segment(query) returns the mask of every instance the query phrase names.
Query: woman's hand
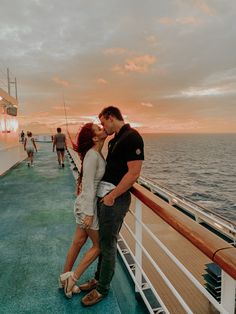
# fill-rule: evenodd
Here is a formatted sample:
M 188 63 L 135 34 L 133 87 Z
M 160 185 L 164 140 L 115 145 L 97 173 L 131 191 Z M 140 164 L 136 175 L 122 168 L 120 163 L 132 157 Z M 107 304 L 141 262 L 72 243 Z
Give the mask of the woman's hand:
M 87 230 L 88 229 L 91 227 L 93 220 L 93 216 L 90 216 L 86 215 L 83 221 L 84 226 Z

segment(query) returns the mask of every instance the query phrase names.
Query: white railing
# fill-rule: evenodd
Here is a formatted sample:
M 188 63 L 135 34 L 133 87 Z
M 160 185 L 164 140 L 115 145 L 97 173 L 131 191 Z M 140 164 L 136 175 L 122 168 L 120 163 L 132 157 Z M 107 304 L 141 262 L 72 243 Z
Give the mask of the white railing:
M 232 240 L 232 244 L 236 247 L 236 224 L 233 223 L 214 212 L 199 205 L 181 196 L 167 188 L 149 179 L 144 177 L 140 177 L 138 181 L 140 184 L 148 188 L 152 193 L 156 193 L 167 200 L 170 205 L 174 205 L 178 206 L 187 212 L 193 215 L 196 222 L 200 223 L 204 222 L 209 225 L 214 229 L 218 231 Z
M 142 240 L 142 229 L 144 229 L 154 241 L 170 258 L 178 267 L 189 279 L 194 285 L 209 301 L 220 313 L 226 313 L 235 314 L 235 301 L 236 283 L 235 279 L 222 270 L 221 297 L 221 303 L 218 303 L 216 300 L 201 284 L 169 250 L 151 231 L 142 221 L 142 209 L 141 202 L 137 197 L 136 199 L 135 213 L 131 211 L 130 212 L 135 219 L 135 233 L 132 232 L 129 226 L 125 224 L 126 228 L 132 236 L 136 244 L 135 247 L 135 255 L 134 259 L 139 266 L 136 270 L 137 271 L 136 278 L 140 278 L 141 274 L 142 266 L 142 258 L 139 257 L 144 253 L 158 273 L 159 273 L 165 282 L 167 286 L 171 287 L 171 290 L 177 299 L 186 311 L 188 313 L 192 313 L 188 306 L 181 296 L 178 293 L 166 277 L 162 272 L 151 256 L 147 251 L 143 245 Z M 236 269 L 236 260 L 235 262 L 235 271 Z M 140 284 L 140 280 L 136 281 Z M 231 249 L 236 250 L 235 247 Z
M 135 254 L 134 259 L 138 267 L 135 268 L 136 285 L 139 285 L 138 290 L 140 290 L 142 286 L 142 282 L 141 279 L 144 272 L 142 265 L 142 254 L 143 252 L 152 264 L 155 269 L 160 275 L 163 279 L 166 284 L 186 311 L 186 313 L 193 313 L 192 311 L 159 267 L 145 248 L 142 243 L 142 227 L 147 232 L 154 241 L 171 259 L 178 267 L 191 281 L 195 286 L 213 305 L 220 313 L 234 313 L 235 305 L 235 280 L 224 272 L 223 273 L 226 278 L 225 280 L 222 280 L 222 300 L 220 305 L 215 299 L 184 266 L 169 250 L 151 231 L 142 221 L 142 208 L 140 200 L 136 199 L 136 204 L 135 213 L 131 211 L 130 212 L 135 219 L 135 233 L 133 233 L 129 226 L 126 223 L 124 224 L 126 228 L 132 236 L 135 241 Z M 189 304 L 192 300 L 188 300 Z M 160 296 L 158 299 L 160 303 Z M 150 286 L 154 289 L 152 285 Z

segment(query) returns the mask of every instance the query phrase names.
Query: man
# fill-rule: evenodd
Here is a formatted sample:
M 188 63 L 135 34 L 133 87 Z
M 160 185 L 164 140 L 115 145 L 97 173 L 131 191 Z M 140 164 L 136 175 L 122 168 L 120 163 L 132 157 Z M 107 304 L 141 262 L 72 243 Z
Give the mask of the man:
M 81 290 L 86 291 L 96 287 L 82 299 L 83 305 L 88 306 L 95 304 L 107 296 L 115 268 L 117 248 L 117 238 L 125 216 L 129 208 L 131 200 L 131 196 L 129 190 L 135 182 L 139 176 L 144 158 L 144 146 L 142 138 L 138 132 L 131 128 L 129 124 L 125 124 L 123 118 L 119 109 L 115 107 L 111 106 L 103 109 L 99 116 L 102 125 L 109 136 L 115 133 L 115 137 L 109 141 L 108 148 L 108 154 L 106 160 L 107 164 L 105 173 L 101 183 L 104 188 L 105 194 L 102 198 L 98 199 L 99 234 L 101 253 L 95 278 L 80 286 Z
M 55 146 L 56 148 L 57 153 L 59 168 L 61 165 L 63 169 L 64 167 L 65 149 L 67 149 L 66 138 L 66 137 L 62 132 L 61 134 L 61 129 L 59 126 L 57 129 L 57 134 L 54 135 L 53 140 L 53 153 L 55 150 Z
M 24 131 L 22 130 L 20 135 L 21 137 L 21 142 L 24 143 L 25 135 Z

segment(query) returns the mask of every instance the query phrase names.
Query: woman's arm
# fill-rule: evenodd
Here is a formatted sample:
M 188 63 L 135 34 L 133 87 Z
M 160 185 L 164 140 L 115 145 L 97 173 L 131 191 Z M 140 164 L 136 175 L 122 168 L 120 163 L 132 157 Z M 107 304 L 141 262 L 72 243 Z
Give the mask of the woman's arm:
M 32 140 L 34 147 L 37 153 L 37 150 L 38 152 L 37 148 L 34 138 L 32 138 Z
M 92 149 L 87 152 L 87 153 L 84 159 L 83 164 L 83 169 L 82 188 L 83 198 L 85 202 L 84 210 L 83 210 L 85 214 L 89 216 L 93 216 L 95 208 L 94 209 L 94 204 L 96 196 L 95 181 L 96 171 L 97 173 L 98 158 L 97 153 Z

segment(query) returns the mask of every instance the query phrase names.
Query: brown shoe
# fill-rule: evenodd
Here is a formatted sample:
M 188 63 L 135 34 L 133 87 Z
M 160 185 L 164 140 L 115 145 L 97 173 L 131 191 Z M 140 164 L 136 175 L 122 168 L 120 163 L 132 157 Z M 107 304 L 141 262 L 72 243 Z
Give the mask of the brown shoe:
M 104 297 L 103 295 L 99 293 L 96 289 L 95 289 L 90 292 L 84 297 L 83 297 L 81 301 L 84 306 L 90 306 L 95 304 L 101 301 Z
M 96 288 L 97 284 L 98 281 L 94 278 L 94 279 L 89 280 L 83 284 L 82 283 L 79 287 L 81 291 L 90 291 Z

